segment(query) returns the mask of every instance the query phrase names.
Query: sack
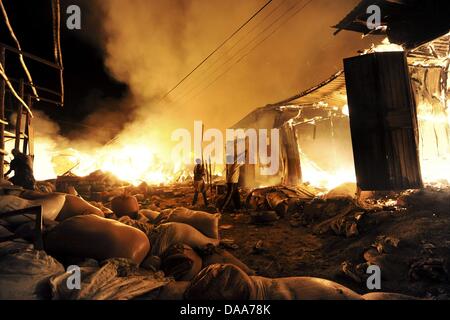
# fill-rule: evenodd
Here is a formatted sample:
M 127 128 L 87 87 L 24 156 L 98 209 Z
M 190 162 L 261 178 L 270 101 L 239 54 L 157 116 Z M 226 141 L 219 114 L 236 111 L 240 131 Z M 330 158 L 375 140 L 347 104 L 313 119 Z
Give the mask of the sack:
M 184 223 L 190 225 L 198 230 L 208 237 L 210 238 L 219 239 L 219 222 L 221 215 L 217 213 L 216 214 L 212 214 L 205 212 L 199 211 L 195 211 L 182 207 L 178 207 L 171 212 L 168 216 L 166 222 L 175 222 Z
M 0 244 L 0 300 L 38 300 L 48 298 L 45 293 L 48 293 L 48 279 L 52 276 L 66 271 L 62 265 L 43 251 L 34 251 L 31 244 L 8 242 Z
M 394 293 L 373 292 L 372 293 L 366 294 L 362 296 L 363 299 L 368 300 L 421 300 L 418 298 L 406 295 Z
M 72 217 L 62 222 L 50 231 L 46 236 L 44 241 L 47 252 L 55 255 L 91 258 L 98 260 L 104 260 L 112 258 L 126 258 L 131 260 L 137 264 L 140 264 L 150 250 L 150 243 L 146 235 L 141 231 L 133 227 L 128 226 L 119 222 L 94 215 Z
M 190 247 L 186 245 L 182 244 L 177 244 L 172 246 L 167 250 L 163 253 L 162 257 L 161 270 L 164 271 L 165 276 L 172 277 L 177 281 L 190 281 L 202 268 L 202 260 L 194 250 Z
M 122 196 L 115 197 L 111 202 L 111 206 L 112 210 L 117 217 L 128 216 L 134 218 L 139 210 L 139 204 L 136 198 L 137 197 L 126 195 L 120 195 Z
M 203 268 L 213 264 L 231 264 L 237 266 L 247 274 L 250 275 L 254 275 L 255 271 L 251 269 L 245 264 L 240 260 L 230 253 L 229 251 L 217 248 L 212 254 L 203 256 Z
M 0 239 L 5 239 L 14 235 L 14 234 L 7 229 L 1 225 L 0 226 Z
M 57 221 L 62 221 L 72 217 L 83 215 L 96 215 L 104 218 L 104 213 L 98 208 L 90 204 L 90 203 L 79 197 L 71 195 L 65 195 L 65 200 L 64 205 L 56 218 Z
M 148 222 L 155 224 L 157 220 L 160 215 L 160 212 L 151 210 L 149 209 L 143 209 L 139 210 L 139 215 L 143 216 L 148 219 Z
M 195 249 L 202 249 L 209 245 L 215 246 L 219 246 L 219 240 L 207 237 L 193 227 L 189 225 L 181 223 L 169 222 L 171 223 L 164 223 L 155 228 L 151 233 L 149 237 L 152 244 L 151 254 L 155 256 L 160 256 L 170 247 L 175 244 L 179 244 L 180 243 L 185 244 Z
M 251 298 L 253 300 L 362 300 L 361 296 L 353 291 L 341 285 L 331 281 L 323 279 L 310 277 L 295 277 L 279 278 L 273 279 L 255 276 L 251 277 L 253 290 L 252 291 L 253 294 Z
M 150 300 L 162 300 L 164 301 L 169 300 L 173 301 L 178 300 L 180 301 L 184 299 L 184 295 L 187 288 L 190 284 L 190 282 L 188 281 L 172 281 L 157 291 L 154 295 L 148 296 L 149 301 Z M 148 298 L 145 296 L 146 297 L 141 297 L 144 299 Z
M 249 276 L 236 266 L 232 265 L 213 264 L 203 269 L 191 282 L 185 293 L 185 299 L 190 300 L 248 300 L 252 295 L 252 282 Z

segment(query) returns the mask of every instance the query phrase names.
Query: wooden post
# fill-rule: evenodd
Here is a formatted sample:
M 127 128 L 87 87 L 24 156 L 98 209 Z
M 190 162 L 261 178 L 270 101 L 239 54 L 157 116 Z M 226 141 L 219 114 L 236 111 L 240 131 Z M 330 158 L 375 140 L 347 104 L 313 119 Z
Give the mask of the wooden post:
M 0 123 L 0 179 L 3 179 L 4 175 L 4 156 L 3 152 L 5 148 L 4 134 L 5 126 L 3 123 Z M 5 81 L 2 77 L 0 80 L 0 120 L 4 120 L 5 116 Z M 2 65 L 4 69 L 6 69 L 5 64 L 5 48 L 1 46 L 0 51 L 0 62 Z
M 22 120 L 23 108 L 22 104 L 18 101 L 17 116 L 16 122 L 15 139 L 15 148 L 16 150 L 20 150 L 21 130 Z M 23 100 L 24 96 L 24 83 L 23 79 L 20 79 L 19 84 L 19 91 L 18 93 L 19 95 Z
M 31 137 L 30 136 L 30 128 L 31 120 L 29 112 L 26 112 L 25 125 L 24 132 L 23 153 L 23 154 L 27 155 L 28 148 L 30 144 Z M 26 101 L 31 111 L 32 105 L 32 99 L 31 95 L 27 95 L 27 101 Z M 31 155 L 31 148 L 30 151 L 28 154 Z

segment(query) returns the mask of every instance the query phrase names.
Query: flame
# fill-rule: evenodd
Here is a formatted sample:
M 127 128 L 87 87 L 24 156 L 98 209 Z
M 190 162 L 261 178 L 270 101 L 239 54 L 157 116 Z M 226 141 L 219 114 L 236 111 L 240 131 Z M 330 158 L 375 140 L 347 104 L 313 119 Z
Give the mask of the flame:
M 103 147 L 93 155 L 77 152 L 76 159 L 79 164 L 71 172 L 79 176 L 84 176 L 98 170 L 111 173 L 121 180 L 129 182 L 136 185 L 145 182 L 153 184 L 168 184 L 176 179 L 176 169 L 181 167 L 179 163 L 167 163 L 163 161 L 158 157 L 159 152 L 158 148 L 152 149 L 146 145 L 138 144 L 123 145 Z
M 356 182 L 356 177 L 354 169 L 346 168 L 338 168 L 332 172 L 328 172 L 322 169 L 304 153 L 300 149 L 302 170 L 302 175 L 303 181 L 308 183 L 315 187 L 330 190 L 344 183 L 351 182 Z
M 422 177 L 425 183 L 434 183 L 439 182 L 446 184 L 450 184 L 450 125 L 449 108 L 441 110 L 440 114 L 433 111 L 433 105 L 422 103 L 417 108 L 418 115 L 419 133 L 420 140 L 419 145 L 420 157 L 422 173 Z
M 376 52 L 400 52 L 404 51 L 404 49 L 401 45 L 390 43 L 389 39 L 386 36 L 379 45 L 376 45 L 372 44 L 371 48 L 370 48 L 366 50 L 361 54 L 366 54 Z
M 349 109 L 348 104 L 345 104 L 342 108 L 341 112 L 343 112 L 341 113 L 347 116 L 349 116 Z

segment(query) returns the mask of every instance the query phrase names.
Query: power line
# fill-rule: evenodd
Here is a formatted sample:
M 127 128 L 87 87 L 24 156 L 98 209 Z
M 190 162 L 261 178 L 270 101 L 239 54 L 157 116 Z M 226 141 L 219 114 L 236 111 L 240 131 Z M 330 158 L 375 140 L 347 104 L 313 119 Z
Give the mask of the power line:
M 218 51 L 231 39 L 239 32 L 249 23 L 260 13 L 274 0 L 270 0 L 266 3 L 259 9 L 243 24 L 226 39 L 214 50 L 204 59 L 191 71 L 183 78 L 171 89 L 161 98 L 161 100 L 165 99 L 167 97 L 175 90 L 187 79 L 206 62 L 211 57 Z
M 309 0 L 302 6 L 291 15 L 274 29 L 265 37 L 254 46 L 246 53 L 237 60 L 228 68 L 223 72 L 216 77 L 215 79 L 202 89 L 192 96 L 193 95 L 189 96 L 187 101 L 191 101 L 191 100 L 196 98 L 203 93 L 202 92 L 210 87 L 233 68 L 233 67 L 239 63 L 246 57 L 255 49 L 258 47 L 269 38 L 285 24 L 310 4 L 314 0 Z M 294 8 L 299 4 L 297 4 L 292 7 L 275 21 L 261 33 L 238 52 L 240 52 L 256 39 L 259 35 L 263 33 L 278 21 L 288 12 Z M 224 64 L 220 65 L 222 66 L 233 60 L 237 55 L 236 55 L 230 59 Z
M 232 52 L 234 48 L 246 38 L 270 17 L 288 0 L 281 0 L 281 2 L 274 8 L 254 26 L 242 37 L 235 42 L 231 47 L 226 49 L 226 50 L 221 52 L 219 56 L 210 64 L 207 70 L 201 75 L 195 79 L 193 84 L 189 85 L 185 88 L 184 92 L 178 93 L 179 96 L 182 96 L 186 94 L 187 91 L 188 95 L 195 88 L 200 84 L 204 82 L 204 75 L 208 73 L 221 59 L 223 57 L 227 54 Z M 195 81 L 199 79 L 201 81 Z M 175 96 L 175 101 L 177 98 Z
M 234 60 L 237 57 L 256 40 L 268 30 L 276 23 L 292 10 L 302 2 L 297 2 L 280 15 L 267 26 L 247 43 L 247 44 L 242 47 L 228 59 L 222 63 L 216 68 L 214 70 L 211 75 L 212 76 L 222 69 L 222 67 L 226 66 L 229 62 Z M 212 77 L 206 77 L 200 84 L 199 86 L 195 87 L 192 89 L 187 93 L 189 99 L 189 95 L 199 87 L 200 87 Z

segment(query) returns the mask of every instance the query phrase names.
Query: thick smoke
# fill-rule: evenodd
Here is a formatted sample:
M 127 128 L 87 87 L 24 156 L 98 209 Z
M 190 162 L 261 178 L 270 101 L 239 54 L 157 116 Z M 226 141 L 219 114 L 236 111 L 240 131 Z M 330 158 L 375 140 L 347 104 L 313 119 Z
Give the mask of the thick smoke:
M 150 144 L 170 140 L 170 132 L 179 127 L 192 129 L 194 120 L 202 120 L 206 127 L 223 129 L 232 125 L 253 109 L 289 96 L 321 81 L 342 67 L 342 58 L 356 53 L 358 49 L 366 47 L 370 41 L 362 41 L 358 34 L 344 32 L 335 38 L 330 26 L 338 22 L 358 1 L 332 0 L 314 1 L 258 47 L 216 82 L 206 89 L 201 90 L 237 60 L 235 59 L 213 74 L 209 74 L 213 62 L 218 59 L 215 70 L 265 28 L 300 0 L 276 0 L 229 44 L 228 48 L 239 42 L 230 54 L 220 52 L 194 74 L 165 100 L 161 102 L 160 98 L 254 12 L 266 2 L 265 0 L 234 1 L 144 0 L 97 0 L 95 4 L 103 32 L 102 43 L 106 58 L 106 66 L 114 77 L 130 86 L 132 103 L 138 107 L 134 111 L 132 120 L 119 136 L 143 141 Z M 270 29 L 248 47 L 249 49 L 270 33 Z M 296 10 L 292 10 L 274 25 L 284 22 Z M 271 16 L 265 17 L 277 7 Z
M 255 108 L 284 99 L 321 81 L 342 68 L 342 58 L 356 54 L 357 50 L 368 47 L 373 39 L 362 40 L 359 34 L 347 32 L 334 36 L 332 26 L 342 19 L 359 0 L 319 0 L 311 2 L 306 8 L 290 19 L 291 15 L 304 4 L 307 0 L 275 0 L 255 19 L 174 92 L 165 99 L 160 98 L 266 2 L 266 0 L 163 0 L 105 0 L 79 1 L 89 11 L 84 17 L 83 31 L 90 41 L 98 45 L 105 57 L 105 66 L 113 77 L 129 86 L 130 92 L 129 96 L 120 101 L 104 100 L 96 96 L 88 97 L 86 102 L 97 110 L 84 121 L 86 128 L 69 137 L 70 143 L 65 140 L 56 141 L 41 133 L 41 141 L 49 140 L 44 145 L 55 145 L 59 148 L 70 146 L 93 156 L 102 154 L 100 163 L 109 162 L 109 158 L 119 156 L 119 160 L 127 155 L 136 158 L 141 150 L 148 150 L 163 162 L 169 162 L 172 148 L 171 133 L 177 128 L 186 128 L 193 133 L 193 121 L 202 120 L 206 128 L 227 129 Z M 99 149 L 109 138 L 112 132 L 118 132 L 118 136 L 105 148 Z M 113 159 L 106 167 L 119 171 L 125 170 L 116 166 L 118 159 Z M 280 24 L 284 24 L 265 41 L 260 42 L 277 28 Z M 143 162 L 151 162 L 152 157 L 148 155 Z M 249 50 L 260 43 L 254 50 Z

